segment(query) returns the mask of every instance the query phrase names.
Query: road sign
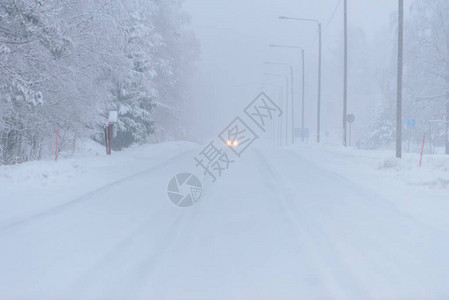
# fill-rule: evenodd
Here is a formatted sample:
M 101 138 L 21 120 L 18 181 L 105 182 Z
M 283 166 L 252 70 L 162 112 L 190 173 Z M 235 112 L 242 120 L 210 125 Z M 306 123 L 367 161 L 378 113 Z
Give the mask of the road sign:
M 353 114 L 348 114 L 346 118 L 347 122 L 349 123 L 353 123 L 355 120 L 355 115 Z
M 110 124 L 116 124 L 118 121 L 118 111 L 109 111 L 108 122 Z
M 408 128 L 412 129 L 415 128 L 416 124 L 416 121 L 413 119 L 409 119 L 407 122 L 407 128 Z

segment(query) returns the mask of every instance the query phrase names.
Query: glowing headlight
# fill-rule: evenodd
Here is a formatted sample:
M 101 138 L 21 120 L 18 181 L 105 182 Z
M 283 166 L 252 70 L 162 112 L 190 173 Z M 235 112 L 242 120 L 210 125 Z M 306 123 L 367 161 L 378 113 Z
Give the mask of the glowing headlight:
M 232 147 L 230 146 L 237 147 L 239 144 L 238 140 L 233 140 L 235 141 L 229 140 L 227 140 L 226 143 L 227 146 Z

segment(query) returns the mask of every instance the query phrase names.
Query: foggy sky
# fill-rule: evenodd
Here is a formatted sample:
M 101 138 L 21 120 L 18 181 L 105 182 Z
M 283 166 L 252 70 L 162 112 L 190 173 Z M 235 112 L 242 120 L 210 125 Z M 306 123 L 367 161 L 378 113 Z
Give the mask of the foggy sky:
M 323 25 L 323 130 L 336 128 L 340 128 L 341 116 L 335 114 L 335 108 L 325 107 L 331 98 L 339 104 L 342 94 L 335 89 L 332 95 L 326 94 L 326 86 L 342 86 L 342 77 L 326 77 L 326 63 L 334 59 L 335 53 L 339 51 L 337 41 L 342 39 L 343 31 L 343 3 L 341 3 L 331 23 L 327 26 L 338 0 L 266 0 L 260 1 L 244 0 L 211 1 L 207 0 L 185 0 L 185 8 L 192 16 L 192 26 L 201 44 L 201 59 L 193 81 L 194 113 L 188 129 L 192 138 L 209 138 L 219 132 L 227 122 L 234 118 L 261 88 L 262 81 L 277 85 L 285 84 L 281 78 L 270 78 L 262 75 L 267 72 L 281 74 L 287 73 L 289 69 L 275 66 L 264 66 L 263 61 L 273 61 L 293 64 L 299 69 L 300 55 L 296 50 L 268 48 L 269 43 L 302 46 L 306 52 L 306 126 L 314 132 L 316 123 L 317 55 L 318 43 L 316 25 L 312 23 L 278 20 L 278 16 L 283 15 L 297 17 L 319 19 Z M 349 27 L 361 28 L 369 38 L 375 36 L 390 27 L 391 17 L 396 11 L 397 0 L 348 0 Z M 360 111 L 364 105 L 349 97 L 349 111 Z M 336 58 L 343 60 L 343 48 L 340 56 Z M 299 85 L 294 93 L 299 93 Z M 379 45 L 380 49 L 389 46 Z M 298 69 L 294 75 L 299 76 Z

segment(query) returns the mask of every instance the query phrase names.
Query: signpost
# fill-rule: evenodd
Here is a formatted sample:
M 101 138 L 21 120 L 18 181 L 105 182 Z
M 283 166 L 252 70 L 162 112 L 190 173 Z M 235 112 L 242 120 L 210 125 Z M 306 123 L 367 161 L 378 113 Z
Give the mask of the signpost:
M 118 112 L 116 111 L 110 111 L 109 113 L 107 126 L 106 124 L 105 129 L 105 137 L 106 151 L 107 155 L 111 155 L 111 142 L 112 140 L 116 135 L 117 130 L 116 125 L 118 121 Z
M 346 120 L 349 124 L 349 147 L 351 147 L 351 142 L 352 128 L 352 124 L 355 120 L 355 115 L 353 114 L 349 114 L 346 116 Z
M 420 156 L 419 167 L 423 166 L 422 165 L 422 159 L 424 150 L 426 135 L 426 133 L 424 133 L 422 146 Z

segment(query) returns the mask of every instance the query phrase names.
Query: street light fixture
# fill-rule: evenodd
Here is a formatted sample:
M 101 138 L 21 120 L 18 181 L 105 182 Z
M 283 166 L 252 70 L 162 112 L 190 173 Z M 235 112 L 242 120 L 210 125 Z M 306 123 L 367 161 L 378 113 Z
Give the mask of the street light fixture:
M 305 108 L 305 50 L 301 47 L 297 46 L 275 45 L 270 45 L 270 47 L 275 48 L 284 48 L 299 49 L 301 50 L 302 60 L 302 103 L 301 122 L 301 141 L 304 142 L 304 138 Z M 294 141 L 294 107 L 293 98 L 292 101 L 292 138 Z
M 321 116 L 321 80 L 322 58 L 322 26 L 321 22 L 315 19 L 299 18 L 295 18 L 283 16 L 280 16 L 279 19 L 284 20 L 304 21 L 309 22 L 313 22 L 317 24 L 318 25 L 319 39 L 319 46 L 318 53 L 319 57 L 318 70 L 318 90 L 317 111 L 317 142 L 320 143 L 320 138 Z

